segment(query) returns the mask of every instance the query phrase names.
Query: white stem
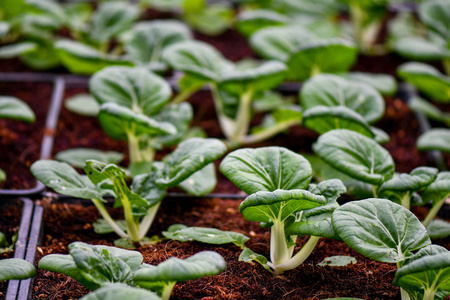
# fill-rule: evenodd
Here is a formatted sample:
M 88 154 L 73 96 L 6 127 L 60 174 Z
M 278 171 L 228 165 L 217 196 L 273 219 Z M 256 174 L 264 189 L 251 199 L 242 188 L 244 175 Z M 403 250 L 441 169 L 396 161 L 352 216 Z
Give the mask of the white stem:
M 272 127 L 257 134 L 247 136 L 243 138 L 240 142 L 243 144 L 250 144 L 260 142 L 272 137 L 281 132 L 287 129 L 292 126 L 301 124 L 301 121 L 297 120 L 290 120 L 292 121 L 287 121 L 279 123 L 276 125 Z
M 233 136 L 233 133 L 235 130 L 236 125 L 234 121 L 226 116 L 223 111 L 222 103 L 218 92 L 217 87 L 214 83 L 210 83 L 210 87 L 217 116 L 222 132 L 226 138 L 227 140 L 231 141 Z
M 273 225 L 271 228 L 270 252 L 271 258 L 271 262 L 275 265 L 280 264 L 290 259 L 289 250 L 287 246 L 286 238 L 284 228 L 284 223 L 279 220 L 275 220 Z
M 161 204 L 161 201 L 159 202 L 148 209 L 147 214 L 142 220 L 139 227 L 140 229 L 140 235 L 139 237 L 141 241 L 145 236 L 150 228 L 153 222 L 157 212 L 158 211 Z
M 410 201 L 411 197 L 409 192 L 408 192 L 402 197 L 401 201 L 401 205 L 405 208 L 409 210 L 410 210 Z
M 138 137 L 135 136 L 133 130 L 126 130 L 127 137 L 128 143 L 129 154 L 130 160 L 130 164 L 143 161 L 142 160 L 141 154 L 140 152 L 139 141 Z
M 310 255 L 314 249 L 320 239 L 320 237 L 312 236 L 311 235 L 308 241 L 301 249 L 297 254 L 287 261 L 283 263 L 274 266 L 274 269 L 276 274 L 280 274 L 284 272 L 285 271 L 294 269 L 303 263 Z
M 410 300 L 409 294 L 402 288 L 400 288 L 401 295 L 401 299 L 404 300 Z M 435 298 L 430 298 L 433 299 Z M 425 300 L 425 298 L 423 299 Z
M 426 227 L 428 226 L 435 217 L 440 209 L 443 205 L 445 201 L 445 199 L 443 199 L 440 201 L 431 208 L 426 217 L 422 222 L 422 224 Z
M 111 217 L 106 209 L 103 204 L 101 200 L 96 199 L 92 199 L 93 202 L 95 206 L 104 220 L 107 222 L 114 231 L 117 234 L 122 238 L 127 238 L 129 237 L 116 223 Z
M 123 207 L 124 215 L 126 223 L 127 228 L 127 232 L 129 236 L 132 240 L 134 242 L 140 241 L 139 227 L 138 229 L 139 224 L 136 224 L 132 211 L 132 207 L 130 202 L 128 198 L 125 193 L 126 192 L 120 191 L 120 194 L 124 196 L 121 199 Z M 120 185 L 119 185 L 121 190 L 122 189 Z
M 176 282 L 169 282 L 164 286 L 163 291 L 161 297 L 162 300 L 169 300 L 173 289 L 176 284 Z
M 242 137 L 247 135 L 250 123 L 250 112 L 253 93 L 250 88 L 246 93 L 243 94 L 240 100 L 239 106 L 236 118 L 236 124 L 235 131 L 232 136 L 233 140 L 239 141 Z

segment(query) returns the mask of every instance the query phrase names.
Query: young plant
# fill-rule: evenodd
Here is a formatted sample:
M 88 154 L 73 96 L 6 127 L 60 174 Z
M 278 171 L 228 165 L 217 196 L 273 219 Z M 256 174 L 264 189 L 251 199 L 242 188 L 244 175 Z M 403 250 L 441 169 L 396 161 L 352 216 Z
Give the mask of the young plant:
M 421 249 L 407 261 L 408 262 L 398 269 L 395 275 L 394 284 L 401 287 L 408 292 L 411 300 L 424 300 L 443 299 L 450 294 L 450 254 L 448 250 L 443 247 L 435 245 L 430 245 Z
M 101 215 L 103 219 L 101 224 L 109 226 L 109 232 L 115 231 L 122 239 L 117 243 L 134 243 L 143 241 L 153 221 L 166 192 L 167 188 L 179 186 L 195 194 L 202 194 L 210 191 L 211 179 L 216 177 L 210 175 L 211 163 L 225 153 L 226 149 L 225 145 L 218 140 L 193 138 L 180 143 L 176 150 L 165 157 L 164 162 L 155 163 L 146 173 L 134 177 L 130 190 L 126 183 L 126 172 L 114 165 L 91 160 L 87 161 L 84 168 L 88 178 L 81 176 L 71 167 L 67 164 L 49 160 L 41 160 L 34 163 L 31 167 L 32 174 L 39 180 L 49 187 L 62 194 L 84 199 L 91 199 Z M 110 193 L 116 198 L 115 207 L 123 207 L 126 228 L 121 227 L 122 222 L 113 220 L 105 207 L 103 196 Z
M 331 218 L 334 229 L 341 239 L 353 249 L 365 256 L 373 260 L 390 263 L 396 263 L 399 268 L 409 259 L 413 256 L 413 251 L 420 249 L 432 243 L 426 229 L 417 218 L 415 215 L 405 208 L 397 204 L 385 199 L 372 198 L 358 201 L 349 202 L 336 209 L 333 213 Z M 401 292 L 402 300 L 410 300 L 408 295 L 402 288 Z
M 23 101 L 17 98 L 9 96 L 0 96 L 0 118 L 17 120 L 22 121 L 29 123 L 34 123 L 35 119 L 35 115 L 31 108 Z M 0 169 L 0 182 L 6 180 L 7 175 L 4 171 Z
M 313 149 L 320 158 L 334 168 L 348 176 L 361 182 L 372 186 L 373 193 L 373 197 L 385 197 L 404 206 L 409 210 L 411 200 L 415 198 L 415 204 L 422 205 L 433 200 L 433 208 L 429 211 L 429 215 L 423 221 L 425 226 L 428 226 L 431 220 L 435 217 L 443 202 L 450 190 L 446 177 L 448 172 L 442 172 L 437 175 L 438 170 L 434 168 L 424 167 L 420 167 L 415 169 L 408 174 L 404 174 L 394 175 L 395 166 L 392 158 L 388 151 L 386 150 L 373 140 L 358 133 L 344 129 L 336 129 L 328 132 L 320 136 L 317 142 L 313 145 Z M 423 191 L 422 196 L 422 200 L 416 200 L 420 198 L 417 191 Z
M 186 41 L 169 47 L 163 54 L 163 59 L 176 70 L 183 71 L 186 75 L 179 81 L 182 91 L 173 102 L 177 103 L 184 100 L 204 85 L 208 84 L 212 93 L 215 108 L 222 131 L 230 146 L 231 147 L 258 142 L 271 137 L 295 124 L 299 124 L 301 120 L 301 113 L 297 107 L 287 106 L 280 107 L 274 123 L 260 131 L 255 133 L 250 133 L 250 123 L 253 110 L 252 105 L 255 100 L 266 97 L 269 90 L 277 86 L 284 80 L 286 73 L 286 68 L 284 64 L 273 61 L 265 62 L 258 66 L 241 70 L 225 59 L 217 50 L 206 44 L 200 42 Z
M 265 148 L 236 150 L 225 157 L 221 164 L 220 169 L 232 182 L 249 195 L 240 205 L 240 211 L 247 220 L 261 222 L 262 226 L 271 228 L 270 252 L 270 262 L 248 249 L 240 256 L 245 261 L 255 259 L 264 265 L 268 265 L 275 274 L 280 274 L 287 270 L 293 269 L 300 265 L 311 253 L 321 236 L 333 237 L 334 233 L 329 218 L 332 212 L 338 205 L 336 200 L 346 189 L 339 180 L 331 180 L 319 183 L 318 186 L 310 184 L 312 172 L 309 162 L 300 155 L 279 147 L 267 147 Z M 297 236 L 310 234 L 309 240 L 296 255 L 293 254 Z
M 86 296 L 86 299 L 95 299 L 100 295 L 107 293 L 106 288 L 111 288 L 121 295 L 130 290 L 130 296 L 135 297 L 140 294 L 149 295 L 155 299 L 160 299 L 153 294 L 145 293 L 139 289 L 130 289 L 130 287 L 140 287 L 155 292 L 164 300 L 169 299 L 175 283 L 218 274 L 225 270 L 226 264 L 222 256 L 215 252 L 209 251 L 200 252 L 183 260 L 173 257 L 155 266 L 143 263 L 143 257 L 139 252 L 107 246 L 91 245 L 80 242 L 75 242 L 69 245 L 69 255 L 55 254 L 46 255 L 40 260 L 38 267 L 45 270 L 62 273 L 75 279 L 90 290 L 99 290 L 93 294 Z M 123 283 L 118 285 L 115 283 Z

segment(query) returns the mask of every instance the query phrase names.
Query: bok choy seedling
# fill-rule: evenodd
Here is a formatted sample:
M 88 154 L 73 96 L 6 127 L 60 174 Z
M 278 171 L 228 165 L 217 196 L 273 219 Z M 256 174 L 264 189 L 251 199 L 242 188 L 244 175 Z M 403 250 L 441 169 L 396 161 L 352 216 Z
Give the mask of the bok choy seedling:
M 69 164 L 48 160 L 39 160 L 30 167 L 33 175 L 47 186 L 62 194 L 84 199 L 91 199 L 103 218 L 101 225 L 107 225 L 107 230 L 101 229 L 107 232 L 116 232 L 122 239 L 116 242 L 133 243 L 143 241 L 154 219 L 162 200 L 166 193 L 167 188 L 179 186 L 188 191 L 203 193 L 206 186 L 209 190 L 211 178 L 211 163 L 225 153 L 227 147 L 217 139 L 208 139 L 192 138 L 179 144 L 176 150 L 165 157 L 164 161 L 155 163 L 146 173 L 134 177 L 130 188 L 126 183 L 127 173 L 115 165 L 91 160 L 86 161 L 84 169 L 88 178 L 79 175 Z M 123 221 L 114 221 L 104 206 L 104 194 L 112 194 L 115 198 L 115 207 L 123 207 L 124 212 L 125 226 L 121 226 Z
M 182 71 L 186 74 L 180 81 L 181 93 L 174 99 L 175 103 L 183 101 L 205 84 L 209 85 L 212 93 L 215 108 L 222 131 L 230 147 L 236 147 L 240 145 L 253 143 L 267 139 L 292 126 L 301 122 L 301 113 L 298 107 L 284 106 L 275 112 L 277 116 L 274 123 L 260 131 L 252 133 L 250 129 L 250 123 L 253 110 L 253 101 L 266 97 L 267 92 L 279 85 L 284 79 L 286 75 L 286 67 L 282 62 L 271 61 L 265 62 L 258 66 L 240 70 L 232 63 L 224 58 L 217 50 L 202 42 L 187 41 L 179 43 L 168 48 L 163 54 L 163 58 L 173 69 Z
M 36 269 L 33 264 L 25 260 L 16 258 L 10 258 L 8 259 L 4 259 L 0 260 L 0 282 L 13 279 L 17 280 L 25 279 L 36 276 Z
M 339 206 L 336 199 L 347 190 L 340 180 L 328 180 L 315 185 L 310 183 L 312 172 L 309 162 L 300 155 L 280 147 L 267 147 L 254 149 L 242 149 L 232 152 L 225 157 L 220 166 L 220 170 L 236 185 L 249 195 L 240 205 L 240 211 L 246 220 L 260 222 L 262 226 L 271 228 L 270 249 L 270 261 L 246 248 L 240 258 L 246 261 L 256 260 L 266 268 L 270 268 L 275 274 L 280 274 L 287 270 L 294 269 L 306 260 L 319 240 L 321 236 L 331 237 L 335 236 L 329 217 L 334 209 Z M 298 235 L 310 235 L 309 240 L 296 255 L 293 254 L 296 241 Z
M 363 200 L 350 202 L 343 205 L 334 211 L 331 218 L 334 229 L 341 239 L 345 242 L 353 249 L 365 256 L 373 260 L 390 263 L 396 263 L 399 268 L 403 266 L 407 260 L 413 256 L 413 251 L 423 248 L 432 243 L 426 229 L 412 212 L 402 206 L 385 199 L 372 198 Z M 410 299 L 406 291 L 401 289 L 402 300 L 408 300 Z
M 38 267 L 45 270 L 62 273 L 75 279 L 90 290 L 98 290 L 82 299 L 96 299 L 108 294 L 106 288 L 114 290 L 121 295 L 130 291 L 129 296 L 143 295 L 151 297 L 146 299 L 161 299 L 152 293 L 146 293 L 142 290 L 130 287 L 140 287 L 155 292 L 164 300 L 169 299 L 173 288 L 177 282 L 181 282 L 218 274 L 225 270 L 226 262 L 220 254 L 210 251 L 204 251 L 182 260 L 175 257 L 170 258 L 156 266 L 143 263 L 143 258 L 140 252 L 107 246 L 91 245 L 80 242 L 75 242 L 69 245 L 69 255 L 53 254 L 44 256 L 39 262 Z

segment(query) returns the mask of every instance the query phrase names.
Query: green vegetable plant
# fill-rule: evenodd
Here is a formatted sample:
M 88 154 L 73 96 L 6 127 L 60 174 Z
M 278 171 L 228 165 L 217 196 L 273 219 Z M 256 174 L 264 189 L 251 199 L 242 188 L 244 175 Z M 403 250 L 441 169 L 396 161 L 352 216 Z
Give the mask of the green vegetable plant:
M 84 168 L 87 178 L 78 174 L 72 167 L 65 163 L 48 160 L 39 160 L 30 167 L 33 175 L 47 186 L 62 194 L 83 199 L 91 199 L 103 218 L 94 227 L 98 233 L 114 232 L 122 238 L 115 242 L 132 248 L 134 243 L 143 242 L 168 188 L 178 186 L 194 194 L 201 194 L 208 193 L 215 184 L 214 168 L 211 163 L 225 153 L 227 147 L 217 139 L 207 139 L 193 138 L 180 143 L 175 151 L 166 156 L 163 162 L 156 162 L 143 174 L 134 177 L 130 187 L 126 184 L 127 176 L 125 171 L 113 164 L 108 164 L 88 159 Z M 125 221 L 113 219 L 106 209 L 104 197 L 107 193 L 115 197 L 115 207 L 123 207 Z
M 15 97 L 7 96 L 0 96 L 0 118 L 17 120 L 29 123 L 34 123 L 35 119 L 35 115 L 31 108 L 23 101 Z M 0 182 L 6 180 L 7 175 L 4 171 L 0 169 Z
M 163 59 L 175 70 L 183 71 L 185 75 L 180 80 L 181 93 L 173 100 L 176 104 L 184 100 L 204 85 L 208 85 L 210 87 L 218 120 L 224 135 L 230 147 L 236 147 L 240 145 L 253 143 L 267 139 L 285 130 L 291 126 L 301 122 L 301 112 L 298 107 L 290 105 L 283 105 L 273 112 L 273 123 L 253 133 L 250 129 L 251 117 L 253 113 L 253 104 L 270 96 L 269 91 L 279 85 L 284 79 L 286 75 L 286 68 L 283 63 L 274 61 L 265 62 L 255 67 L 240 69 L 231 62 L 225 59 L 218 51 L 207 44 L 196 41 L 185 41 L 172 46 L 163 52 Z
M 132 299 L 143 299 L 139 297 L 147 299 L 169 299 L 173 288 L 177 282 L 181 282 L 218 274 L 225 270 L 226 262 L 220 254 L 210 251 L 203 251 L 185 259 L 173 257 L 155 266 L 144 263 L 142 255 L 136 251 L 122 249 L 114 247 L 88 244 L 81 242 L 75 242 L 69 245 L 69 254 L 52 254 L 44 256 L 39 262 L 38 267 L 45 270 L 62 273 L 75 279 L 87 288 L 94 291 L 81 299 L 103 299 L 108 295 L 107 299 L 124 299 L 119 297 L 126 295 Z
M 334 229 L 341 239 L 353 249 L 365 256 L 373 260 L 390 263 L 396 263 L 399 269 L 405 265 L 406 261 L 412 258 L 416 250 L 423 249 L 432 243 L 426 229 L 412 212 L 401 206 L 386 199 L 371 198 L 363 200 L 349 202 L 336 209 L 333 213 L 331 218 Z M 407 292 L 403 289 L 401 289 L 402 300 L 409 300 L 410 298 Z
M 4 259 L 0 260 L 0 282 L 13 279 L 17 280 L 25 279 L 36 276 L 36 268 L 29 262 L 25 260 L 16 258 L 10 258 L 8 259 Z
M 305 261 L 312 251 L 321 237 L 335 237 L 330 218 L 332 211 L 339 206 L 336 199 L 347 190 L 340 180 L 328 180 L 317 184 L 310 184 L 312 172 L 309 162 L 302 156 L 284 148 L 278 147 L 266 147 L 254 149 L 242 149 L 232 152 L 225 157 L 220 166 L 221 172 L 242 190 L 250 195 L 240 204 L 240 211 L 247 220 L 260 222 L 262 226 L 271 230 L 270 245 L 270 262 L 263 256 L 245 248 L 239 259 L 246 261 L 256 260 L 276 275 L 295 268 Z M 297 237 L 302 235 L 310 235 L 309 239 L 299 252 L 294 255 L 294 248 L 296 244 Z
M 318 157 L 335 169 L 348 176 L 372 188 L 372 197 L 381 197 L 389 199 L 409 209 L 412 203 L 418 205 L 423 205 L 431 201 L 433 205 L 423 223 L 426 227 L 433 220 L 448 195 L 450 190 L 447 180 L 447 172 L 438 172 L 437 168 L 425 167 L 418 167 L 409 173 L 395 174 L 395 165 L 389 152 L 373 140 L 356 132 L 344 129 L 335 129 L 320 136 L 313 148 Z M 416 193 L 422 191 L 421 196 Z

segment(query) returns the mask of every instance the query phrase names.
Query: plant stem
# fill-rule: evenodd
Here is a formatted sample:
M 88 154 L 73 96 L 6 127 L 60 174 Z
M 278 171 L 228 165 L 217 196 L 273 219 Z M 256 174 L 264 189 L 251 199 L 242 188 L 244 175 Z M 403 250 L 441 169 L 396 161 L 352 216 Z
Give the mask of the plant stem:
M 114 231 L 117 234 L 122 238 L 129 238 L 129 237 L 116 223 L 111 217 L 106 209 L 103 204 L 101 200 L 96 199 L 92 199 L 93 202 L 95 206 L 104 220 L 107 222 Z
M 401 205 L 405 208 L 409 210 L 410 210 L 410 201 L 411 197 L 409 192 L 408 192 L 402 197 L 401 201 Z
M 134 242 L 140 241 L 140 240 L 139 227 L 138 229 L 139 224 L 136 224 L 134 218 L 132 211 L 132 207 L 128 197 L 124 190 L 123 190 L 122 186 L 124 186 L 127 184 L 124 182 L 121 183 L 117 182 L 113 184 L 117 190 L 116 195 L 119 197 L 121 197 L 121 201 L 123 206 L 124 215 L 126 223 L 127 228 L 127 232 L 129 236 L 132 240 Z
M 170 283 L 166 283 L 164 287 L 161 295 L 161 299 L 164 300 L 169 300 L 173 289 L 176 284 L 176 282 L 168 282 Z
M 372 185 L 372 189 L 374 198 L 378 198 L 378 186 L 374 185 Z
M 410 300 L 409 294 L 402 288 L 400 288 L 401 295 L 401 299 L 404 300 Z M 426 299 L 425 297 L 424 300 Z M 430 298 L 433 299 L 435 298 Z
M 216 112 L 220 127 L 221 127 L 222 132 L 226 138 L 227 140 L 231 141 L 232 139 L 233 133 L 235 130 L 236 125 L 234 121 L 226 116 L 223 111 L 222 102 L 220 98 L 220 96 L 218 92 L 218 89 L 215 83 L 210 83 L 210 87 Z
M 184 101 L 188 98 L 199 89 L 196 86 L 191 88 L 180 92 L 171 102 L 173 104 L 179 104 Z
M 450 75 L 450 58 L 446 58 L 442 60 L 442 62 L 445 72 L 449 77 Z
M 274 224 L 271 228 L 270 253 L 271 257 L 271 261 L 274 265 L 278 265 L 283 263 L 290 259 L 289 250 L 287 246 L 286 238 L 284 228 L 284 222 L 278 220 L 274 220 Z
M 135 136 L 134 131 L 135 130 L 130 129 L 126 131 L 128 143 L 129 154 L 130 160 L 130 164 L 143 161 L 143 159 L 140 152 L 139 140 L 137 136 Z
M 140 232 L 139 239 L 142 240 L 145 236 L 150 228 L 153 222 L 157 212 L 158 211 L 161 204 L 161 201 L 159 202 L 148 209 L 147 214 L 141 221 L 139 228 Z
M 274 267 L 275 271 L 276 274 L 280 274 L 288 270 L 294 269 L 303 263 L 310 255 L 314 249 L 320 239 L 320 237 L 312 236 L 311 235 L 308 241 L 301 249 L 297 254 L 287 261 Z
M 252 89 L 247 90 L 241 97 L 237 114 L 236 119 L 236 126 L 232 137 L 233 141 L 239 141 L 242 137 L 247 135 L 249 127 L 250 121 L 250 112 L 253 93 Z
M 424 220 L 423 219 L 422 224 L 426 227 L 428 226 L 435 217 L 440 209 L 443 205 L 445 201 L 445 198 L 444 198 L 436 204 L 429 210 L 428 214 Z
M 242 144 L 250 144 L 260 142 L 269 138 L 270 138 L 294 125 L 300 125 L 302 121 L 296 120 L 292 120 L 288 121 L 282 122 L 268 129 L 256 134 L 251 135 L 244 137 L 241 141 Z

